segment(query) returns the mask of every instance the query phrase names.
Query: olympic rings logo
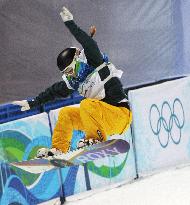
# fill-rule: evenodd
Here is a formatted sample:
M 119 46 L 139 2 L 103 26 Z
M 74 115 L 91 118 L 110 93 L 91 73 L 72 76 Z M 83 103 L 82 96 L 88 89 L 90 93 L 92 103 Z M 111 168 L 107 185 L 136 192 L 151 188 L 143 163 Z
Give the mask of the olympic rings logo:
M 150 125 L 152 131 L 158 138 L 160 145 L 164 148 L 168 147 L 169 139 L 171 139 L 175 145 L 179 144 L 181 140 L 182 132 L 182 128 L 184 127 L 185 121 L 185 115 L 182 103 L 181 102 L 177 97 L 174 101 L 172 106 L 166 101 L 164 101 L 161 107 L 161 110 L 159 110 L 158 106 L 155 104 L 152 105 L 150 109 L 149 115 L 149 119 Z

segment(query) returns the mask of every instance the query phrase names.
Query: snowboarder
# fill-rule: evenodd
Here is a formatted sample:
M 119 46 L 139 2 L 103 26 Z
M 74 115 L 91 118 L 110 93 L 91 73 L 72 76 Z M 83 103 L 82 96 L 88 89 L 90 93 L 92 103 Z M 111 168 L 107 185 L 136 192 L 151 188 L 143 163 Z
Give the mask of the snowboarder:
M 100 52 L 96 42 L 92 37 L 96 31 L 96 27 L 92 26 L 89 35 L 76 25 L 73 19 L 73 16 L 67 8 L 63 7 L 60 15 L 65 25 L 78 42 L 82 45 L 83 50 L 75 47 L 66 48 L 57 56 L 57 65 L 62 74 L 62 78 L 63 80 L 54 84 L 36 97 L 30 101 L 23 100 L 21 101 L 15 101 L 14 104 L 21 106 L 21 110 L 25 111 L 53 100 L 57 98 L 63 98 L 67 97 L 75 91 L 78 91 L 80 95 L 84 96 L 84 100 L 82 100 L 79 107 L 64 107 L 60 110 L 57 123 L 53 132 L 51 149 L 42 148 L 38 151 L 37 156 L 39 158 L 61 153 L 61 152 L 65 153 L 69 151 L 70 144 L 73 130 L 80 130 L 85 132 L 85 139 L 79 141 L 78 146 L 80 148 L 89 145 L 107 140 L 107 136 L 115 134 L 121 134 L 128 129 L 132 120 L 132 114 L 129 107 L 127 97 L 122 87 L 120 80 L 122 74 L 121 70 L 116 69 L 112 63 L 108 61 L 108 57 L 104 54 Z

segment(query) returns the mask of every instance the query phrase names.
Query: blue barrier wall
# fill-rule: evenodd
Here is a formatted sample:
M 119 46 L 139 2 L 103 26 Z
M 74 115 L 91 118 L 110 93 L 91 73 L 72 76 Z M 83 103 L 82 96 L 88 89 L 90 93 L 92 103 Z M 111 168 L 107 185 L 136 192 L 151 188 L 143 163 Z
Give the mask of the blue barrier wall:
M 59 109 L 56 110 L 50 111 L 49 117 L 47 113 L 43 113 L 6 123 L 0 124 L 1 171 L 1 176 L 7 175 L 0 178 L 1 186 L 0 204 L 18 203 L 25 204 L 35 204 L 55 198 L 55 197 L 68 196 L 93 189 L 108 187 L 112 184 L 117 183 L 123 183 L 123 181 L 132 181 L 136 176 L 134 154 L 130 129 L 122 136 L 112 136 L 112 138 L 122 138 L 128 141 L 130 145 L 130 152 L 109 158 L 106 158 L 87 163 L 83 166 L 76 166 L 68 167 L 52 171 L 45 172 L 40 175 L 38 174 L 31 174 L 17 168 L 10 167 L 8 163 L 14 161 L 27 160 L 34 157 L 37 149 L 41 147 L 51 147 L 51 132 L 50 128 L 53 128 L 58 116 Z M 84 137 L 84 133 L 76 130 L 73 133 L 73 137 L 71 146 L 72 150 L 76 148 L 76 144 L 79 139 Z M 51 187 L 55 187 L 53 191 Z M 22 192 L 26 193 L 23 196 Z
M 174 80 L 129 91 L 129 99 L 133 114 L 132 133 L 130 129 L 121 136 L 112 136 L 112 138 L 117 137 L 127 140 L 130 144 L 130 150 L 128 153 L 87 163 L 83 166 L 73 166 L 60 169 L 60 172 L 56 171 L 45 172 L 39 176 L 35 176 L 12 169 L 7 162 L 32 158 L 35 154 L 36 149 L 40 146 L 51 146 L 51 134 L 50 127 L 53 129 L 57 120 L 59 109 L 53 110 L 48 113 L 43 113 L 7 123 L 0 124 L 0 136 L 1 176 L 0 180 L 1 200 L 4 203 L 16 201 L 17 202 L 22 202 L 27 200 L 30 205 L 64 195 L 68 196 L 89 190 L 106 187 L 116 183 L 122 183 L 132 181 L 138 176 L 145 176 L 169 167 L 175 167 L 186 164 L 190 162 L 190 140 L 189 136 L 190 130 L 190 113 L 189 108 L 190 94 L 190 77 L 183 78 Z M 75 130 L 73 133 L 72 148 L 76 147 L 77 140 L 84 137 L 84 133 Z M 52 186 L 52 182 L 57 188 L 56 193 L 48 188 Z M 37 194 L 40 187 L 42 191 L 40 195 Z M 45 141 L 41 135 L 47 136 Z M 62 191 L 62 186 L 64 189 L 64 194 Z M 18 194 L 18 187 L 20 191 Z M 41 188 L 46 187 L 46 189 Z
M 63 194 L 61 190 L 62 186 L 61 184 L 59 172 L 54 170 L 55 171 L 46 172 L 42 174 L 34 174 L 28 173 L 20 169 L 13 167 L 9 166 L 9 162 L 25 160 L 29 159 L 34 158 L 37 149 L 41 147 L 51 147 L 51 134 L 50 132 L 48 115 L 45 113 L 36 115 L 2 124 L 1 123 L 0 130 L 0 145 L 1 149 L 0 172 L 0 204 L 4 205 L 15 204 L 20 204 L 24 205 L 31 204 L 37 204 L 54 198 L 59 197 Z

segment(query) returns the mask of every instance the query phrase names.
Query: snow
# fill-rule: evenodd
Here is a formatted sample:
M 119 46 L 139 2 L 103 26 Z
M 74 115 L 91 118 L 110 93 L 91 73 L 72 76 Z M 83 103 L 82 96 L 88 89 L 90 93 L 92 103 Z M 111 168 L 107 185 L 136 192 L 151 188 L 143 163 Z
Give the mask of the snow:
M 142 178 L 135 181 L 110 190 L 104 191 L 99 190 L 96 194 L 94 191 L 88 191 L 88 193 L 81 194 L 76 196 L 67 197 L 65 205 L 127 205 L 190 205 L 190 166 L 182 168 L 164 171 L 160 173 L 155 174 L 151 176 Z

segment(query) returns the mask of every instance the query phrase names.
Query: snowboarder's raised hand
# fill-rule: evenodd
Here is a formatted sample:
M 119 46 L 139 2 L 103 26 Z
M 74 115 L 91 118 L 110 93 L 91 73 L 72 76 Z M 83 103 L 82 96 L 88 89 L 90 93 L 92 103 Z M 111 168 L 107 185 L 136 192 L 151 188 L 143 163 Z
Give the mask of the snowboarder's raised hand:
M 13 101 L 12 104 L 17 105 L 21 107 L 21 111 L 26 111 L 30 109 L 30 108 L 29 104 L 27 100 L 23 100 L 21 101 Z
M 65 7 L 63 7 L 61 12 L 60 13 L 61 16 L 63 21 L 64 22 L 73 20 L 73 16 L 69 10 Z
M 96 33 L 96 28 L 93 24 L 92 26 L 90 26 L 89 32 L 91 37 L 93 37 Z

